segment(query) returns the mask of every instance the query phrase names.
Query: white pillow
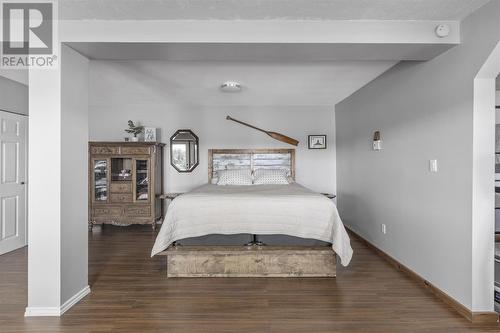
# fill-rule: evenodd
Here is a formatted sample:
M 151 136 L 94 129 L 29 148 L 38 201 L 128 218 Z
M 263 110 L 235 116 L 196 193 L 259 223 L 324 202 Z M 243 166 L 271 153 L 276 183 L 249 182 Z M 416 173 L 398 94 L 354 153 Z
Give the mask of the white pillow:
M 228 170 L 221 170 L 217 172 L 217 179 L 218 177 L 217 185 L 252 185 L 252 173 L 250 169 L 230 169 Z
M 290 184 L 288 177 L 288 170 L 282 169 L 257 169 L 254 173 L 254 185 L 275 184 Z

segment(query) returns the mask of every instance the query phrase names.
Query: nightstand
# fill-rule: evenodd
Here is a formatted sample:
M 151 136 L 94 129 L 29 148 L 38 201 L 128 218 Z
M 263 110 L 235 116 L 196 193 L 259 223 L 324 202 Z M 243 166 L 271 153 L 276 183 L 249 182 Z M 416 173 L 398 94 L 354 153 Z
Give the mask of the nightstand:
M 335 199 L 336 197 L 336 195 L 335 194 L 327 193 L 321 193 L 321 194 L 330 199 Z
M 159 196 L 160 199 L 164 200 L 168 200 L 172 201 L 173 200 L 178 196 L 184 193 L 175 192 L 171 192 L 173 193 L 165 193 Z
M 162 207 L 165 207 L 164 212 L 168 209 L 168 205 L 177 197 L 184 193 L 177 192 L 173 192 L 169 193 L 165 193 L 157 196 L 160 200 L 168 200 L 166 207 L 164 203 L 162 203 Z M 163 222 L 164 217 L 165 219 L 166 214 L 167 213 L 164 213 L 163 217 L 162 215 L 162 224 Z

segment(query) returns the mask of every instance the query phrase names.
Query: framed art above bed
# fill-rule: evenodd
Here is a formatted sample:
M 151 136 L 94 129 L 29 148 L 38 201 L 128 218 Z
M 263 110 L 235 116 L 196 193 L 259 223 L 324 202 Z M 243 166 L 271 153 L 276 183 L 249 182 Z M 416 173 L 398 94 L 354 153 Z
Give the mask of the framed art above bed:
M 208 178 L 209 184 L 217 175 L 217 171 L 231 169 L 249 169 L 252 171 L 259 169 L 281 169 L 288 170 L 290 177 L 295 181 L 295 149 L 268 148 L 266 149 L 209 149 L 208 154 Z

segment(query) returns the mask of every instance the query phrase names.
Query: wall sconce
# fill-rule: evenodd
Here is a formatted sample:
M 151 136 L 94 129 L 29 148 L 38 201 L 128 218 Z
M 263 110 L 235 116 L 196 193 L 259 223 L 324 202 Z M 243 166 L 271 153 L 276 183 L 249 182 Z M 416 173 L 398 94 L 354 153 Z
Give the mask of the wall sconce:
M 373 141 L 373 150 L 376 151 L 380 151 L 382 148 L 382 143 L 381 138 L 380 131 L 376 131 L 374 132 Z

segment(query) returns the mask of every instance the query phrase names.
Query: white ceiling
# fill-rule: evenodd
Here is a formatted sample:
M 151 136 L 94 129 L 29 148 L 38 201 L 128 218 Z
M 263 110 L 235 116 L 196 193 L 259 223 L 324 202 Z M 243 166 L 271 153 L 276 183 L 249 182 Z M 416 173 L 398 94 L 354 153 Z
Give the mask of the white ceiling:
M 173 103 L 214 106 L 313 106 L 324 105 L 333 106 L 378 76 L 401 60 L 420 60 L 429 59 L 445 50 L 433 46 L 412 44 L 398 45 L 281 45 L 277 44 L 257 45 L 234 44 L 230 45 L 162 44 L 74 43 L 69 45 L 92 59 L 91 84 L 92 103 L 99 105 L 115 104 L 119 101 L 124 104 Z M 265 19 L 304 20 L 460 20 L 489 0 L 247 0 L 65 0 L 59 2 L 61 18 L 65 19 L 168 20 L 261 20 Z M 243 92 L 235 94 L 220 93 L 218 86 L 226 80 L 236 80 L 244 86 Z
M 205 20 L 213 19 L 228 20 L 260 20 L 264 19 L 307 20 L 460 20 L 490 0 L 156 0 L 152 1 L 138 0 L 60 0 L 59 5 L 59 14 L 61 19 L 106 19 L 123 20 L 127 19 L 144 20 L 178 20 L 182 19 Z
M 167 105 L 172 103 L 193 105 L 220 106 L 298 106 L 333 105 L 342 100 L 395 64 L 387 61 L 371 62 L 341 61 L 332 62 L 216 62 L 143 61 L 91 61 L 91 103 L 96 106 L 115 105 L 117 100 L 124 105 L 137 104 L 143 105 L 163 103 Z M 234 80 L 242 83 L 243 91 L 239 93 L 224 93 L 219 91 L 219 85 L 226 80 Z

